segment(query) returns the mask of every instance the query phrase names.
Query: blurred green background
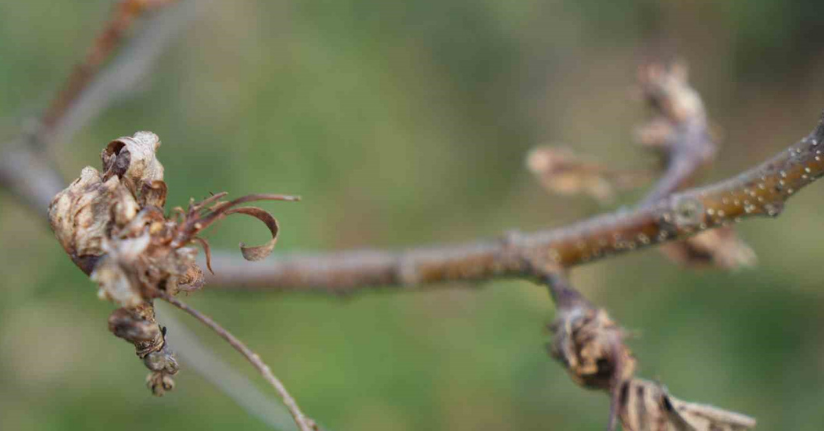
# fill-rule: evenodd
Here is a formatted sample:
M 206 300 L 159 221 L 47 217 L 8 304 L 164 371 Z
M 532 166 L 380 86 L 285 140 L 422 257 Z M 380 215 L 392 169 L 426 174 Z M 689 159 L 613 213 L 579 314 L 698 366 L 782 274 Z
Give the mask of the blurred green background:
M 283 231 L 276 253 L 453 242 L 491 236 L 516 227 L 527 231 L 565 224 L 606 209 L 588 199 L 547 196 L 524 169 L 523 157 L 536 143 L 563 142 L 592 157 L 624 167 L 644 165 L 652 159 L 632 143 L 631 130 L 648 112 L 630 97 L 637 65 L 654 55 L 677 56 L 689 62 L 692 82 L 704 97 L 711 118 L 725 134 L 718 160 L 706 180 L 721 178 L 752 165 L 808 133 L 824 106 L 823 1 L 431 0 L 388 2 L 369 0 L 208 1 L 164 53 L 132 98 L 122 99 L 73 138 L 55 148 L 63 175 L 74 179 L 84 165 L 98 165 L 99 150 L 112 138 L 150 129 L 160 135 L 171 205 L 225 189 L 232 195 L 263 192 L 301 194 L 303 203 L 266 205 L 279 217 Z M 442 289 L 410 293 L 368 292 L 346 300 L 320 296 L 204 291 L 186 299 L 239 335 L 269 363 L 309 414 L 332 430 L 600 430 L 606 424 L 608 397 L 577 388 L 543 348 L 554 312 L 545 290 L 525 281 L 495 281 L 478 290 Z M 571 276 L 576 286 L 639 336 L 631 341 L 643 377 L 659 379 L 679 398 L 710 403 L 756 416 L 761 430 L 821 430 L 824 426 L 824 318 L 822 185 L 814 185 L 794 198 L 779 220 L 746 222 L 739 229 L 761 258 L 758 267 L 736 273 L 682 270 L 653 249 L 579 268 Z M 72 265 L 40 218 L 0 191 L 0 430 L 263 430 L 269 428 L 184 364 L 174 393 L 154 399 L 142 383 L 146 372 L 128 344 L 111 336 L 105 324 L 113 305 L 96 300 L 95 286 Z M 106 21 L 111 0 L 0 2 L 0 136 L 13 137 L 22 121 L 39 113 Z M 227 221 L 207 235 L 213 247 L 235 249 L 239 240 L 260 241 L 264 228 L 244 219 Z M 185 316 L 179 316 L 202 340 L 268 394 L 269 390 L 237 354 Z M 643 193 L 625 195 L 619 204 L 630 205 Z

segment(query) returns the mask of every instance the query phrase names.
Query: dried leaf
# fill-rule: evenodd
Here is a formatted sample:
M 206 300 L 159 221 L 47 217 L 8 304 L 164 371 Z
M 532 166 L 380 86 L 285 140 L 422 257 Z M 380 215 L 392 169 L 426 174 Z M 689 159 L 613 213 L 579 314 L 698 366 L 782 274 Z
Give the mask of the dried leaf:
M 693 268 L 703 268 L 712 266 L 723 269 L 736 269 L 754 266 L 757 262 L 757 257 L 754 251 L 742 240 L 736 234 L 732 227 L 722 227 L 706 231 L 685 240 L 661 245 L 659 250 L 673 262 Z
M 537 147 L 530 152 L 527 158 L 527 167 L 532 172 L 547 191 L 563 195 L 586 194 L 602 202 L 607 203 L 613 200 L 616 190 L 627 190 L 638 186 L 649 180 L 649 173 L 640 171 L 636 172 L 612 170 L 600 164 L 584 161 L 573 153 L 569 148 L 561 147 Z
M 257 207 L 244 207 L 232 209 L 226 212 L 226 215 L 237 213 L 244 214 L 254 217 L 263 222 L 269 229 L 273 238 L 265 244 L 260 246 L 247 246 L 240 242 L 241 251 L 244 258 L 249 261 L 255 261 L 262 260 L 270 254 L 276 245 L 279 229 L 277 221 L 271 214 Z
M 678 431 L 682 430 L 697 431 L 740 431 L 752 429 L 757 425 L 755 419 L 747 416 L 706 405 L 682 401 L 670 395 L 662 385 L 641 379 L 633 379 L 624 383 L 619 393 L 619 405 L 621 422 L 626 431 Z

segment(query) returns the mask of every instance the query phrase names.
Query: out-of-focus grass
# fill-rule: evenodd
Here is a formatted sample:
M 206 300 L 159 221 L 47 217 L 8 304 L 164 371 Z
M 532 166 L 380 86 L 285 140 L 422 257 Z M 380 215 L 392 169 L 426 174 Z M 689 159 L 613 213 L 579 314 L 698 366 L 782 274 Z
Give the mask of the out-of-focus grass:
M 71 178 L 86 164 L 96 165 L 100 148 L 112 138 L 146 128 L 160 134 L 172 205 L 224 189 L 235 195 L 257 192 L 301 193 L 303 203 L 268 205 L 282 222 L 281 252 L 366 246 L 391 247 L 489 237 L 513 226 L 528 230 L 567 223 L 602 210 L 588 200 L 545 196 L 523 170 L 523 156 L 533 144 L 562 141 L 591 156 L 625 167 L 650 161 L 631 144 L 631 127 L 645 112 L 629 99 L 635 66 L 651 52 L 677 53 L 690 62 L 694 82 L 726 137 L 710 179 L 729 175 L 766 157 L 807 132 L 824 103 L 819 66 L 823 44 L 807 31 L 818 3 L 625 1 L 422 1 L 397 3 L 366 0 L 215 2 L 162 58 L 144 92 L 115 106 L 58 151 L 60 167 Z M 477 290 L 455 289 L 400 294 L 366 293 L 345 301 L 315 296 L 203 292 L 188 299 L 241 336 L 268 361 L 309 413 L 333 430 L 602 429 L 607 411 L 606 396 L 578 389 L 545 354 L 543 325 L 554 317 L 546 292 L 526 281 L 499 281 Z M 762 429 L 820 430 L 824 424 L 820 274 L 824 220 L 817 208 L 824 186 L 815 185 L 794 198 L 779 220 L 747 222 L 739 228 L 762 258 L 758 268 L 737 273 L 685 272 L 651 250 L 578 269 L 572 274 L 577 286 L 640 336 L 632 342 L 645 377 L 662 379 L 676 395 L 757 415 Z M 105 321 L 112 306 L 95 300 L 94 286 L 70 263 L 43 224 L 5 194 L 0 198 L 0 430 L 266 429 L 192 372 L 183 369 L 175 392 L 161 399 L 152 398 L 142 384 L 145 372 L 128 345 L 109 335 Z M 38 2 L 0 3 L 0 111 L 5 126 L 42 108 L 103 23 L 110 1 Z M 238 241 L 259 241 L 266 231 L 248 220 L 228 220 L 208 236 L 214 247 L 235 248 Z M 196 328 L 203 341 L 254 379 L 249 367 L 208 333 Z

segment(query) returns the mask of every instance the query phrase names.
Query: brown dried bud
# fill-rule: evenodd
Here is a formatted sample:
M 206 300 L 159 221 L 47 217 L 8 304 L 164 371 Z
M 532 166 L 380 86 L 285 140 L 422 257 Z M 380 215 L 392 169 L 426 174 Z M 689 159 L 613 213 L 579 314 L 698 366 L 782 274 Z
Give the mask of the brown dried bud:
M 165 336 L 162 329 L 155 320 L 154 309 L 152 305 L 148 303 L 144 303 L 137 307 L 131 308 L 120 308 L 114 311 L 110 316 L 108 321 L 109 329 L 114 335 L 131 343 L 135 346 L 136 354 L 141 358 L 145 358 L 153 353 L 160 352 L 165 346 Z
M 550 348 L 551 355 L 564 364 L 571 377 L 577 384 L 590 389 L 612 389 L 618 384 L 631 378 L 634 372 L 635 360 L 631 352 L 623 343 L 624 331 L 610 319 L 605 310 L 580 306 L 576 306 L 567 311 L 563 311 L 550 328 L 554 335 Z

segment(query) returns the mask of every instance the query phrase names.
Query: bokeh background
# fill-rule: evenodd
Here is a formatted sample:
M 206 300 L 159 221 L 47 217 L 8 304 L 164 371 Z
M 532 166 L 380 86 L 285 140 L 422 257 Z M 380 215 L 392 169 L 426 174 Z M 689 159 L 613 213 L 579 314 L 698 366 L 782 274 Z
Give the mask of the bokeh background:
M 206 1 L 134 91 L 53 151 L 66 178 L 75 178 L 84 165 L 97 165 L 99 151 L 110 139 L 146 129 L 160 134 L 172 205 L 224 189 L 234 195 L 261 192 L 301 194 L 303 203 L 267 205 L 282 222 L 278 253 L 455 242 L 496 235 L 510 228 L 529 230 L 562 225 L 608 209 L 586 198 L 547 196 L 524 169 L 524 156 L 533 145 L 561 141 L 592 157 L 622 167 L 644 166 L 653 160 L 632 142 L 631 129 L 649 113 L 631 97 L 637 65 L 653 56 L 683 57 L 724 141 L 707 181 L 722 178 L 752 165 L 808 133 L 824 106 L 824 46 L 821 1 L 435 0 L 388 2 L 372 0 Z M 596 430 L 604 428 L 609 403 L 605 394 L 579 390 L 543 350 L 554 309 L 544 289 L 525 281 L 495 281 L 473 289 L 441 289 L 410 293 L 369 292 L 344 300 L 328 297 L 205 290 L 186 299 L 233 331 L 264 357 L 309 413 L 331 430 Z M 821 430 L 824 426 L 824 319 L 822 186 L 814 185 L 796 196 L 780 219 L 745 222 L 738 229 L 759 255 L 758 267 L 737 272 L 684 270 L 651 249 L 575 269 L 572 282 L 639 337 L 630 341 L 645 377 L 659 379 L 677 396 L 756 415 L 762 430 Z M 41 218 L 0 191 L 0 430 L 270 430 L 184 363 L 174 393 L 154 399 L 142 384 L 146 372 L 129 345 L 108 334 L 105 321 L 113 305 L 96 300 L 94 285 L 70 263 Z M 0 2 L 0 136 L 10 137 L 41 111 L 105 22 L 111 0 Z M 259 241 L 266 229 L 249 220 L 229 219 L 207 235 L 214 248 L 236 249 L 238 240 Z M 186 316 L 177 315 L 201 340 L 267 394 L 270 390 L 234 352 Z M 634 203 L 644 190 L 623 195 L 615 207 Z

